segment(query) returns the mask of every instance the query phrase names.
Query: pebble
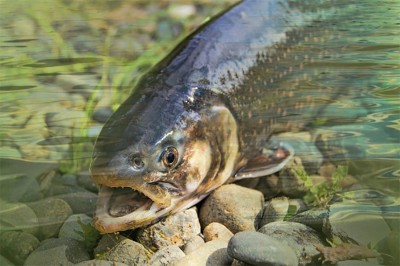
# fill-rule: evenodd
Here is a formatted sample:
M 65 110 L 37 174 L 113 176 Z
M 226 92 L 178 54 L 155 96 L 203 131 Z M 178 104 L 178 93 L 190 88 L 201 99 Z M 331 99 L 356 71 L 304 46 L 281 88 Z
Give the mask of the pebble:
M 195 251 L 201 246 L 205 243 L 204 239 L 200 236 L 199 235 L 195 235 L 186 243 L 183 250 L 186 255 L 187 255 Z
M 92 119 L 96 121 L 101 123 L 105 123 L 108 119 L 113 113 L 114 111 L 109 107 L 100 107 L 96 109 L 93 114 Z
M 321 231 L 329 216 L 329 209 L 315 208 L 310 210 L 297 214 L 288 221 L 295 222 L 297 222 L 303 224 L 312 228 L 317 231 Z
M 83 261 L 74 265 L 75 266 L 128 266 L 127 264 L 120 262 L 113 261 L 99 260 L 94 260 L 96 259 L 92 260 Z
M 149 265 L 154 266 L 162 266 L 173 265 L 174 261 L 175 261 L 184 257 L 185 257 L 185 253 L 176 245 L 171 245 L 173 246 L 167 246 L 160 249 L 155 253 L 153 254 L 149 263 Z
M 233 233 L 223 225 L 219 223 L 214 222 L 206 226 L 203 231 L 204 238 L 206 242 L 211 241 L 217 239 L 219 239 L 228 243 L 230 239 L 233 235 Z
M 227 245 L 228 244 L 224 241 L 220 240 L 211 240 L 213 241 L 206 242 L 195 251 L 187 255 L 183 258 L 175 262 L 175 265 L 184 266 L 193 266 L 216 265 L 223 265 L 215 261 L 216 257 L 220 257 L 222 260 L 221 255 L 221 254 L 212 256 L 214 255 L 213 254 L 219 250 L 224 249 L 226 249 Z M 209 263 L 209 262 L 212 258 L 214 264 Z
M 189 209 L 169 216 L 157 223 L 144 228 L 142 228 L 137 231 L 136 240 L 140 243 L 154 251 L 166 246 L 173 245 L 177 245 L 182 248 L 193 236 L 198 235 L 201 231 L 200 225 L 196 209 L 195 207 Z
M 294 156 L 293 158 L 287 165 L 279 174 L 279 187 L 282 193 L 286 196 L 293 198 L 302 198 L 305 193 L 307 192 L 307 188 L 305 187 L 304 182 L 297 174 L 293 169 L 304 169 L 302 161 L 300 157 Z
M 82 192 L 75 192 L 67 194 L 58 195 L 53 198 L 56 198 L 61 199 L 68 203 L 68 204 L 71 208 L 74 214 L 84 213 L 88 215 L 93 215 L 96 209 L 97 198 L 97 194 L 91 192 L 85 191 L 86 192 L 80 191 Z
M 61 199 L 52 198 L 48 198 L 43 200 L 29 204 L 29 205 L 36 214 L 38 218 L 39 226 L 39 239 L 45 239 L 58 236 L 59 231 L 62 225 L 67 218 L 73 213 L 71 208 L 65 201 Z
M 239 232 L 232 237 L 228 245 L 228 254 L 235 259 L 254 265 L 289 265 L 298 266 L 298 260 L 295 253 L 290 246 L 276 239 L 263 234 L 259 232 Z
M 235 183 L 235 184 L 240 185 L 246 187 L 255 189 L 259 191 L 263 194 L 264 198 L 269 199 L 275 197 L 279 194 L 281 193 L 279 177 L 277 175 L 273 174 L 265 177 L 243 179 L 236 182 Z
M 36 249 L 39 245 L 39 240 L 34 236 L 28 233 L 23 232 L 11 231 L 3 232 L 0 236 L 0 247 L 1 253 L 5 255 L 9 259 L 13 262 L 18 265 L 22 265 L 30 253 Z
M 93 89 L 95 88 L 98 83 L 98 79 L 97 79 L 96 75 L 91 74 L 89 75 L 74 75 L 62 74 L 57 76 L 57 77 L 54 83 L 61 87 L 66 91 L 70 93 L 76 93 L 80 94 L 86 98 L 87 100 L 91 97 Z
M 85 171 L 78 173 L 77 178 L 77 180 L 78 184 L 87 190 L 94 193 L 98 193 L 98 186 L 94 183 L 92 179 L 89 171 Z
M 6 258 L 1 255 L 0 256 L 0 265 L 3 266 L 14 266 L 14 264 L 12 263 Z
M 103 260 L 121 262 L 131 266 L 142 265 L 147 264 L 150 256 L 149 252 L 139 243 L 133 241 L 129 239 L 123 239 L 108 251 L 96 257 Z
M 36 214 L 30 207 L 23 203 L 9 203 L 0 201 L 0 213 L 1 213 L 0 217 L 1 231 L 12 231 L 10 230 L 20 231 L 32 234 L 37 236 L 39 231 L 38 226 L 39 226 L 39 222 L 38 218 Z
M 103 253 L 104 253 L 112 249 L 115 245 L 124 240 L 128 238 L 118 234 L 104 234 L 99 241 L 97 246 L 94 250 L 94 254 L 96 257 L 101 257 Z
M 30 202 L 40 200 L 42 197 L 39 184 L 36 179 L 36 178 L 29 175 L 21 175 L 11 178 L 5 178 L 0 181 L 0 197 L 8 202 Z M 3 167 L 3 165 L 0 166 Z
M 49 135 L 52 136 L 79 136 L 81 128 L 83 124 L 82 123 L 87 119 L 84 111 L 68 109 L 62 109 L 56 112 L 51 112 L 47 113 L 45 119 Z
M 176 19 L 184 19 L 189 17 L 195 15 L 196 11 L 196 7 L 194 5 L 186 4 L 181 4 L 179 5 L 170 5 L 168 9 L 168 14 L 172 17 Z
M 78 242 L 76 240 L 63 238 L 51 238 L 45 240 L 41 242 L 39 247 L 29 255 L 23 266 L 53 265 L 72 265 L 76 263 L 90 259 L 89 255 L 83 246 Z
M 85 214 L 74 214 L 69 217 L 63 224 L 59 232 L 59 238 L 69 238 L 77 240 L 79 242 L 84 244 L 88 251 L 91 251 L 95 247 L 100 236 L 99 232 L 92 226 L 92 218 Z
M 289 199 L 286 197 L 277 197 L 279 198 L 274 198 L 267 202 L 266 203 L 263 209 L 262 214 L 259 220 L 258 228 L 260 228 L 265 225 L 272 222 L 279 221 L 283 221 L 288 212 L 289 208 Z
M 369 204 L 365 203 L 361 204 L 348 201 L 343 201 L 331 205 L 329 209 L 329 217 L 322 230 L 326 235 L 332 238 L 335 236 L 338 237 L 344 241 L 354 241 L 359 244 L 366 246 L 370 243 L 377 243 L 391 233 L 390 229 L 382 215 L 380 208 L 373 204 Z
M 228 228 L 233 233 L 244 231 L 255 231 L 255 219 L 262 209 L 264 200 L 261 192 L 233 184 L 229 184 L 220 187 L 213 191 L 210 195 L 204 202 L 200 210 L 200 221 L 204 229 L 209 224 L 213 222 L 217 222 L 222 224 Z
M 304 265 L 311 263 L 315 264 L 317 262 L 312 260 L 317 257 L 320 253 L 315 247 L 315 245 L 323 245 L 323 242 L 316 231 L 311 228 L 299 223 L 278 221 L 279 222 L 273 222 L 266 225 L 259 229 L 258 232 L 260 232 L 271 237 L 275 238 L 291 247 L 294 250 L 300 264 Z

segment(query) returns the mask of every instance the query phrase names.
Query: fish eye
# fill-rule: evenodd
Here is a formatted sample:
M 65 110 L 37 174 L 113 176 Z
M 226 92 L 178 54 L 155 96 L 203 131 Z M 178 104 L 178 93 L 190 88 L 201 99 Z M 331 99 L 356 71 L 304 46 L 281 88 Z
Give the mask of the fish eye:
M 142 159 L 138 156 L 132 156 L 131 160 L 129 161 L 131 161 L 131 165 L 136 169 L 140 169 L 144 167 L 144 163 Z
M 176 165 L 176 164 L 178 160 L 178 152 L 176 148 L 174 147 L 168 147 L 164 152 L 162 156 L 162 161 L 165 167 L 170 168 Z

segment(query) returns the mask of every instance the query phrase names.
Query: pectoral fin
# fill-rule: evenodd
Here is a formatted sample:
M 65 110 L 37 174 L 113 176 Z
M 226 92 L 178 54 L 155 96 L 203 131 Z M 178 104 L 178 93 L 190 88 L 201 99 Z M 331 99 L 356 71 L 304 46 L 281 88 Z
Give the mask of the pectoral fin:
M 294 154 L 292 147 L 286 144 L 280 143 L 278 144 L 272 145 L 254 157 L 249 159 L 247 164 L 237 172 L 235 176 L 235 180 L 238 180 L 246 178 L 260 177 L 270 175 L 279 171 L 287 164 Z

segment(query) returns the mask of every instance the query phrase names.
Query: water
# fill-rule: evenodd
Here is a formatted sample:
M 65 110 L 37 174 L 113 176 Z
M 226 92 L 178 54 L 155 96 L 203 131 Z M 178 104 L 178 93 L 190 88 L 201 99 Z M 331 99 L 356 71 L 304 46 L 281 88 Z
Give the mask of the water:
M 74 173 L 87 170 L 94 140 L 102 124 L 91 119 L 94 108 L 111 106 L 115 108 L 128 94 L 138 76 L 160 59 L 176 44 L 176 39 L 181 38 L 208 16 L 227 6 L 228 2 L 209 4 L 181 18 L 173 12 L 174 5 L 150 4 L 127 1 L 100 1 L 96 3 L 80 1 L 37 1 L 31 2 L 17 0 L 0 2 L 0 164 L 0 195 L 2 201 L 29 203 L 58 193 L 55 185 L 61 177 L 57 170 Z M 312 130 L 325 154 L 337 160 L 347 160 L 351 174 L 359 179 L 362 184 L 397 198 L 400 192 L 400 44 L 400 3 L 396 1 L 358 1 L 342 10 L 340 1 L 332 1 L 332 5 L 339 10 L 334 27 L 335 35 L 327 34 L 326 40 L 309 41 L 314 44 L 309 48 L 306 43 L 298 48 L 312 49 L 313 59 L 307 63 L 296 86 L 310 96 L 318 98 L 324 105 L 314 120 Z M 398 204 L 391 202 L 387 208 L 387 213 L 398 218 Z

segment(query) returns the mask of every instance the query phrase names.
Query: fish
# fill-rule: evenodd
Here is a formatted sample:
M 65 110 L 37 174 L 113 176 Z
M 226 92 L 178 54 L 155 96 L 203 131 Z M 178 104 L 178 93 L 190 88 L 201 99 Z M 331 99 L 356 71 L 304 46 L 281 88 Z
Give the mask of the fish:
M 100 188 L 94 222 L 95 228 L 103 234 L 134 229 L 151 224 L 167 216 L 195 205 L 217 188 L 227 183 L 242 179 L 266 176 L 279 171 L 288 163 L 295 153 L 294 148 L 283 142 L 271 141 L 271 135 L 281 132 L 299 131 L 312 121 L 312 115 L 324 105 L 331 92 L 312 88 L 314 96 L 323 91 L 322 97 L 310 97 L 307 89 L 296 89 L 299 80 L 307 80 L 305 65 L 322 53 L 317 49 L 305 49 L 308 43 L 318 44 L 324 41 L 317 36 L 327 36 L 326 28 L 329 22 L 324 22 L 324 18 L 332 13 L 331 7 L 322 5 L 319 9 L 309 8 L 301 1 L 269 0 L 247 0 L 236 4 L 207 22 L 191 34 L 163 59 L 140 78 L 133 91 L 106 122 L 99 135 L 95 144 L 90 170 L 93 180 Z

